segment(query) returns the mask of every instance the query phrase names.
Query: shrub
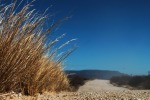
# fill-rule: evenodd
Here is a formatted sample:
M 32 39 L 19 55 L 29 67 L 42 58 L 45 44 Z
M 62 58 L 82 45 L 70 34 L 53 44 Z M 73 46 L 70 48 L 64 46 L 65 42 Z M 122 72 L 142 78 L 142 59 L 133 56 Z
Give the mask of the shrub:
M 147 80 L 143 83 L 144 89 L 150 89 L 150 76 L 147 76 Z
M 141 76 L 135 76 L 131 78 L 129 82 L 129 85 L 133 87 L 138 87 L 141 83 L 145 81 L 145 77 Z
M 87 81 L 90 79 L 83 78 L 77 75 L 68 75 L 68 78 L 70 82 L 71 91 L 77 91 L 78 90 L 80 86 L 84 85 L 86 82 Z
M 44 27 L 47 17 L 46 15 L 40 15 L 34 12 L 34 10 L 29 10 L 30 8 L 31 3 L 30 3 L 26 5 L 19 11 L 15 9 L 15 4 L 17 3 L 11 3 L 13 4 L 6 5 L 2 7 L 0 7 L 0 92 L 8 92 L 10 91 L 21 92 L 25 94 L 33 95 L 36 93 L 41 93 L 45 91 L 59 91 L 67 89 L 69 86 L 69 82 L 64 72 L 63 73 L 61 62 L 75 49 L 70 49 L 63 54 L 63 55 L 56 59 L 56 55 L 57 51 L 73 40 L 68 41 L 60 46 L 61 47 L 56 48 L 56 50 L 52 50 L 52 46 L 56 44 L 64 35 L 61 36 L 56 39 L 52 40 L 48 43 L 47 40 L 51 34 L 50 33 L 51 31 L 61 20 L 51 25 L 48 29 L 44 30 L 43 26 Z
M 119 86 L 125 85 L 133 87 L 135 89 L 150 89 L 150 76 L 122 76 L 120 77 L 113 77 L 110 79 L 110 83 L 115 84 Z
M 116 77 L 112 77 L 110 80 L 110 83 L 114 83 L 120 86 L 125 85 L 127 85 L 129 81 L 131 78 L 130 76 L 124 76 L 118 77 L 120 76 Z

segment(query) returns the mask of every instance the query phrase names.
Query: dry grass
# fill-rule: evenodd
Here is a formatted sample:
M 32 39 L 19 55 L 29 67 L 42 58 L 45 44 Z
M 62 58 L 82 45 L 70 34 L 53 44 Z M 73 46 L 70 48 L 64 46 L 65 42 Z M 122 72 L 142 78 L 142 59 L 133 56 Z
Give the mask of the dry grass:
M 53 40 L 46 44 L 47 38 L 51 35 L 51 31 L 58 23 L 62 21 L 62 20 L 55 23 L 51 25 L 48 29 L 44 30 L 43 27 L 45 23 L 45 21 L 47 17 L 46 15 L 39 15 L 32 10 L 29 10 L 30 6 L 30 4 L 25 5 L 20 11 L 16 10 L 15 3 L 11 3 L 13 4 L 2 6 L 4 5 L 1 5 L 0 10 L 0 92 L 8 92 L 10 91 L 21 92 L 25 94 L 33 95 L 36 93 L 41 93 L 45 91 L 59 91 L 67 89 L 69 86 L 69 82 L 61 67 L 61 62 L 75 49 L 71 49 L 67 51 L 57 59 L 55 58 L 57 51 L 70 42 L 74 40 L 74 39 L 67 42 L 63 44 L 59 47 L 54 50 L 50 48 L 57 43 L 59 39 L 60 39 L 64 36 L 63 35 Z M 50 52 L 49 54 L 47 53 Z

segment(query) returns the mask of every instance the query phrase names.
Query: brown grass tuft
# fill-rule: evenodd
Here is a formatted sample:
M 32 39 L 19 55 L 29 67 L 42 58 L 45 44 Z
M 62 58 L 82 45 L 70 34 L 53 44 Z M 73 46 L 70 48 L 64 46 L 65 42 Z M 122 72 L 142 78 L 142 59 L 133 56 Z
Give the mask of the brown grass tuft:
M 46 30 L 43 29 L 47 16 L 43 15 L 38 15 L 33 11 L 35 10 L 29 10 L 30 6 L 30 4 L 25 5 L 20 11 L 15 12 L 15 3 L 12 3 L 12 4 L 1 7 L 0 12 L 0 92 L 8 92 L 10 91 L 21 92 L 25 94 L 33 95 L 36 93 L 42 93 L 46 91 L 59 91 L 67 89 L 69 86 L 69 82 L 61 67 L 62 67 L 61 62 L 75 49 L 71 49 L 64 53 L 63 55 L 58 58 L 54 60 L 57 51 L 67 44 L 74 40 L 71 40 L 63 44 L 55 50 L 52 50 L 51 47 L 57 43 L 59 39 L 63 37 L 63 35 L 54 40 L 53 39 L 50 43 L 46 43 L 48 36 L 55 25 L 56 25 L 63 20 L 57 22 L 53 24 Z M 50 52 L 49 55 L 48 54 L 47 56 L 48 52 Z

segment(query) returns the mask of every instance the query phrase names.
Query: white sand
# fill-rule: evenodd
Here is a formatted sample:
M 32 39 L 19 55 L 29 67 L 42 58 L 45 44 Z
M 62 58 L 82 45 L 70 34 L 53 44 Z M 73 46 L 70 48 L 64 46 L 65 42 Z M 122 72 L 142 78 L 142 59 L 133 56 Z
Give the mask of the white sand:
M 119 90 L 117 91 L 129 90 L 126 88 L 113 86 L 113 85 L 109 83 L 109 80 L 96 80 L 98 79 L 90 81 L 89 81 L 84 85 L 80 87 L 78 91 L 81 92 L 83 91 L 88 92 L 96 92 L 104 90 Z

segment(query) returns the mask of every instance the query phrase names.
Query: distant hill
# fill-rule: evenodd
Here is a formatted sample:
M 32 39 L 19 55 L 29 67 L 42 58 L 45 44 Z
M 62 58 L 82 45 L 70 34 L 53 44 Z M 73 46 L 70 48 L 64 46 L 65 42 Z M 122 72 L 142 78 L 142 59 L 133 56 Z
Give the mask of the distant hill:
M 112 77 L 117 76 L 122 76 L 127 74 L 125 74 L 121 73 L 117 71 L 102 70 L 78 70 L 80 71 L 74 70 L 66 70 L 66 73 L 70 76 L 77 76 L 88 79 L 104 79 L 108 80 Z

